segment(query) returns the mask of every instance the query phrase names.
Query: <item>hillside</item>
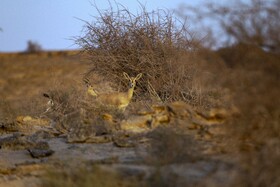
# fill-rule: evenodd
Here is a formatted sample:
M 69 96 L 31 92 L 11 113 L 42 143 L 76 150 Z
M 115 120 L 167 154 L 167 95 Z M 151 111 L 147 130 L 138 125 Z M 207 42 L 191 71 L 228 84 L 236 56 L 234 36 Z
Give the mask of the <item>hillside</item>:
M 162 186 L 266 186 L 279 184 L 279 118 L 279 56 L 243 45 L 237 45 L 215 51 L 202 49 L 178 59 L 181 67 L 188 67 L 188 75 L 180 75 L 180 84 L 172 83 L 174 90 L 158 93 L 145 90 L 145 85 L 150 83 L 146 71 L 139 75 L 132 99 L 125 110 L 120 110 L 99 101 L 102 94 L 127 90 L 127 81 L 121 72 L 116 78 L 103 76 L 102 69 L 98 72 L 94 71 L 94 64 L 83 54 L 78 51 L 62 51 L 31 53 L 18 53 L 0 54 L 0 186 L 93 186 Z M 151 85 L 160 90 L 166 84 L 176 79 L 166 74 L 159 78 L 151 77 Z M 181 93 L 183 100 L 167 100 L 163 102 L 160 98 L 167 98 L 168 94 L 177 94 L 183 85 L 190 90 Z M 97 96 L 90 95 L 84 82 L 85 76 L 96 91 Z M 181 72 L 175 66 L 171 66 L 170 73 Z M 112 60 L 108 66 L 115 66 Z M 121 80 L 118 85 L 116 80 Z
M 30 53 L 0 53 L 0 87 L 1 109 L 2 110 L 1 114 L 7 113 L 7 110 L 12 113 L 14 118 L 17 115 L 30 115 L 41 111 L 35 111 L 39 108 L 34 108 L 35 106 L 41 108 L 46 104 L 46 100 L 43 96 L 43 93 L 47 92 L 51 89 L 76 87 L 78 89 L 83 89 L 82 78 L 88 67 L 87 63 L 83 60 L 79 54 L 79 51 L 48 51 L 50 52 Z

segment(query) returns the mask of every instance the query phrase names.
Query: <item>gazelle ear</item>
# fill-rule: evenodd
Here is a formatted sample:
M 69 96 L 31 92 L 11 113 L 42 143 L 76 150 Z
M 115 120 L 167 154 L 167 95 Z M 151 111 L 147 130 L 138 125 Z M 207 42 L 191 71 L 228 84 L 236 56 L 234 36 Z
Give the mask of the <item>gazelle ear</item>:
M 46 93 L 43 93 L 43 96 L 47 98 L 50 98 L 50 95 Z
M 123 74 L 126 79 L 130 80 L 130 79 L 129 75 L 125 72 L 123 72 Z
M 84 78 L 83 81 L 87 87 L 92 87 L 92 86 L 89 79 L 88 78 Z
M 89 80 L 86 78 L 85 79 L 84 77 L 83 82 L 87 84 L 89 83 Z
M 142 77 L 142 73 L 140 73 L 136 76 L 135 80 L 137 80 L 141 78 Z

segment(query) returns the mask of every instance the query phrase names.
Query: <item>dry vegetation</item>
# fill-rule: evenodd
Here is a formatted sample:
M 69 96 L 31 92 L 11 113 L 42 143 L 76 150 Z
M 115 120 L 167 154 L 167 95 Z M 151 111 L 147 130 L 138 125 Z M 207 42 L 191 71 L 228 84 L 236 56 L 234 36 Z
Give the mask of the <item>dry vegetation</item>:
M 153 96 L 158 99 L 164 102 L 179 100 L 184 100 L 188 102 L 192 102 L 199 97 L 199 91 L 193 86 L 196 69 L 195 52 L 197 49 L 196 43 L 184 24 L 179 21 L 171 12 L 162 10 L 155 12 L 147 12 L 144 6 L 139 14 L 135 15 L 121 7 L 115 13 L 113 10 L 102 12 L 96 8 L 99 12 L 99 16 L 95 18 L 94 23 L 86 23 L 85 30 L 85 35 L 76 40 L 79 45 L 88 53 L 92 62 L 92 68 L 87 74 L 94 72 L 100 74 L 105 77 L 111 82 L 124 87 L 123 80 L 121 76 L 122 72 L 126 72 L 130 75 L 145 74 L 138 84 L 139 88 L 137 98 L 142 99 L 149 99 Z
M 258 186 L 264 186 L 279 185 L 279 180 L 276 178 L 280 171 L 276 165 L 279 163 L 279 150 L 280 146 L 279 137 L 279 118 L 280 114 L 279 101 L 279 87 L 278 87 L 280 67 L 279 66 L 279 55 L 265 52 L 260 49 L 245 45 L 239 45 L 218 51 L 230 63 L 232 60 L 236 59 L 235 67 L 232 68 L 232 72 L 225 84 L 231 89 L 234 94 L 233 100 L 240 110 L 241 115 L 227 125 L 228 135 L 228 145 L 232 145 L 227 148 L 230 152 L 241 152 L 240 157 L 241 161 L 249 171 L 247 176 L 243 182 L 247 185 Z M 228 53 L 231 49 L 233 52 Z
M 11 121 L 19 115 L 23 115 L 40 116 L 46 108 L 47 98 L 42 97 L 44 92 L 63 90 L 68 93 L 69 90 L 74 89 L 79 90 L 83 89 L 81 78 L 84 71 L 88 68 L 87 64 L 82 62 L 77 51 L 61 52 L 56 52 L 21 53 L 11 54 L 0 54 L 1 65 L 0 82 L 0 93 L 1 101 L 0 116 L 1 122 L 6 121 Z M 72 85 L 77 85 L 76 87 Z
M 49 171 L 43 181 L 44 186 L 92 186 L 93 182 L 97 186 L 235 186 L 279 186 L 280 162 L 280 122 L 279 77 L 280 69 L 279 36 L 273 28 L 279 26 L 273 24 L 265 25 L 269 32 L 264 37 L 263 32 L 257 36 L 258 32 L 248 33 L 247 24 L 243 24 L 241 18 L 248 14 L 251 21 L 249 25 L 257 31 L 265 22 L 266 16 L 259 21 L 255 15 L 259 15 L 258 10 L 263 10 L 261 5 L 252 0 L 251 7 L 247 8 L 248 12 L 229 12 L 231 21 L 221 22 L 228 34 L 235 38 L 235 43 L 216 50 L 207 49 L 201 46 L 185 26 L 174 15 L 167 11 L 161 11 L 149 13 L 142 6 L 142 12 L 135 15 L 120 6 L 116 12 L 112 9 L 104 12 L 98 9 L 99 14 L 92 23 L 86 22 L 85 29 L 85 34 L 76 40 L 91 63 L 90 68 L 74 56 L 70 55 L 45 53 L 37 54 L 0 55 L 0 104 L 0 125 L 12 120 L 19 115 L 29 115 L 38 116 L 43 113 L 46 100 L 42 98 L 42 93 L 47 91 L 56 104 L 53 111 L 45 115 L 53 120 L 60 121 L 66 129 L 79 128 L 80 120 L 87 124 L 100 123 L 100 115 L 106 112 L 111 113 L 117 120 L 121 120 L 141 108 L 143 103 L 146 107 L 160 102 L 165 103 L 181 100 L 200 110 L 205 111 L 217 107 L 222 107 L 228 109 L 237 108 L 239 112 L 227 121 L 222 128 L 225 134 L 213 138 L 210 142 L 199 141 L 184 133 L 183 129 L 177 128 L 176 123 L 171 127 L 161 127 L 148 135 L 151 141 L 146 153 L 136 150 L 142 159 L 141 163 L 154 167 L 159 171 L 145 179 L 141 176 L 128 178 L 129 174 L 120 175 L 100 169 L 98 164 L 93 164 L 71 167 L 65 164 L 60 171 Z M 143 79 L 139 80 L 138 88 L 133 101 L 125 114 L 89 103 L 81 83 L 84 75 L 92 81 L 103 80 L 98 86 L 106 90 L 105 82 L 110 82 L 114 90 L 126 90 L 126 86 L 122 75 L 123 71 L 133 76 L 143 72 Z M 164 168 L 174 165 L 179 165 L 199 163 L 204 161 L 215 165 L 212 175 L 204 177 L 204 181 L 186 183 L 179 175 L 164 177 Z M 221 182 L 214 181 L 221 166 L 224 172 L 235 171 L 229 179 Z M 204 6 L 211 11 L 201 15 L 213 15 L 217 8 L 221 9 L 226 7 Z M 269 18 L 279 14 L 264 6 Z M 268 45 L 273 45 L 273 50 L 261 48 Z M 229 13 L 221 11 L 218 16 Z M 258 9 L 251 10 L 258 4 Z M 233 13 L 240 17 L 235 17 Z

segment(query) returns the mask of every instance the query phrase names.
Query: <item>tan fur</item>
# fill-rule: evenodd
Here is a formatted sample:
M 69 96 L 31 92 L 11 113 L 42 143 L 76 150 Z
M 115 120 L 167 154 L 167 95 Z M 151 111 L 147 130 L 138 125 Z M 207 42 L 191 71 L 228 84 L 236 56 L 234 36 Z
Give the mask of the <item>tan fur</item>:
M 97 94 L 97 93 L 89 83 L 87 80 L 86 85 L 87 83 L 88 87 L 87 93 L 97 98 L 97 100 L 103 104 L 117 107 L 119 109 L 124 111 L 125 109 L 129 104 L 133 95 L 135 86 L 136 85 L 136 81 L 141 78 L 142 74 L 143 73 L 138 74 L 135 78 L 133 77 L 129 77 L 127 73 L 124 72 L 123 74 L 126 79 L 129 80 L 130 86 L 130 87 L 127 92 L 105 93 L 107 94 Z

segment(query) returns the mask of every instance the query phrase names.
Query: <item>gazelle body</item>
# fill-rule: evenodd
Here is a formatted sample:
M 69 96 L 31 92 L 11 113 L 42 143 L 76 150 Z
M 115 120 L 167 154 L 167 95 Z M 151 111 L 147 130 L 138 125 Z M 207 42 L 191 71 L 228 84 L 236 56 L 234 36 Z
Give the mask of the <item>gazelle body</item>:
M 133 77 L 129 77 L 129 75 L 128 74 L 124 72 L 123 74 L 126 79 L 129 80 L 129 88 L 127 92 L 121 92 L 102 94 L 98 94 L 89 83 L 87 80 L 84 80 L 88 87 L 87 94 L 94 96 L 99 102 L 105 105 L 117 107 L 119 109 L 124 111 L 125 109 L 129 104 L 132 98 L 134 91 L 134 89 L 136 85 L 136 81 L 141 78 L 142 74 L 143 73 L 138 74 L 135 78 Z

